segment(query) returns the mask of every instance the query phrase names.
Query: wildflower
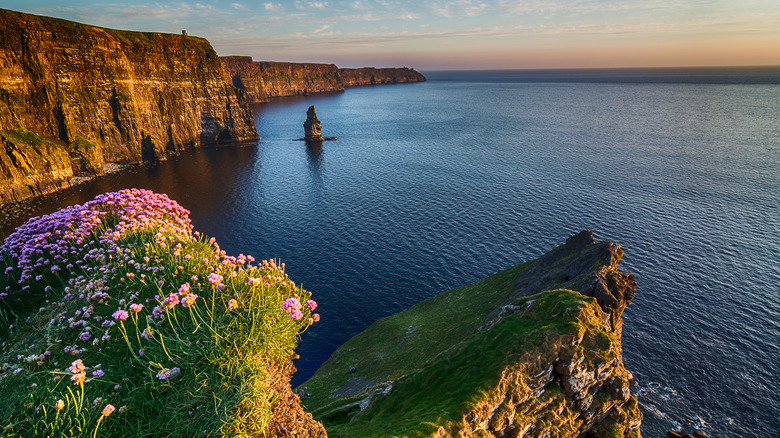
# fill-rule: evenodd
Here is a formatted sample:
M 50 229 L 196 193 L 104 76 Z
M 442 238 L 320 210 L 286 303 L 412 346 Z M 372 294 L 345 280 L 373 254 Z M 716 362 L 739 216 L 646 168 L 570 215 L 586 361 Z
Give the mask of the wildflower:
M 283 309 L 291 318 L 295 320 L 299 320 L 303 318 L 303 314 L 301 311 L 302 307 L 300 302 L 298 298 L 293 297 L 286 300 L 283 304 Z
M 308 300 L 306 303 L 306 307 L 310 310 L 315 310 L 318 306 L 318 304 L 313 300 Z
M 230 311 L 234 310 L 238 308 L 238 304 L 236 300 L 234 299 L 230 299 L 227 304 L 227 310 Z
M 104 376 L 104 372 L 101 370 L 96 370 L 92 372 L 93 377 L 98 378 L 100 378 Z
M 189 283 L 183 283 L 178 290 L 179 294 L 183 296 L 189 294 L 190 290 L 190 286 Z
M 86 368 L 81 359 L 76 359 L 78 360 L 73 361 L 70 368 L 69 367 L 69 372 L 74 373 L 79 373 L 83 372 L 87 369 Z
M 319 322 L 320 320 L 320 315 L 316 313 L 314 314 L 312 314 L 312 319 L 313 317 L 314 322 Z
M 147 326 L 141 334 L 141 336 L 148 340 L 153 338 L 154 336 L 154 332 L 151 327 L 149 327 Z
M 115 320 L 122 321 L 123 321 L 127 319 L 129 315 L 127 311 L 123 310 L 120 309 L 113 313 L 112 316 Z
M 215 287 L 216 287 L 220 286 L 222 281 L 223 281 L 223 276 L 220 275 L 216 273 L 210 273 L 207 278 L 209 282 L 210 283 Z
M 189 294 L 185 296 L 182 299 L 181 303 L 184 308 L 189 307 L 193 305 L 198 297 L 198 295 L 196 294 Z
M 135 303 L 134 303 L 129 306 L 129 307 L 131 311 L 135 313 L 139 313 L 143 308 L 144 307 L 143 304 Z
M 248 284 L 252 287 L 258 286 L 261 285 L 262 281 L 262 279 L 261 278 L 257 278 L 249 277 L 248 280 Z
M 164 299 L 162 305 L 165 309 L 172 309 L 175 305 L 179 304 L 180 300 L 179 296 L 175 293 L 172 293 Z
M 115 407 L 113 405 L 109 404 L 107 404 L 103 409 L 101 413 L 101 417 L 106 417 L 110 415 L 115 411 Z
M 156 377 L 160 380 L 166 380 L 179 374 L 180 374 L 180 368 L 176 367 L 172 368 L 173 369 L 164 368 L 156 374 Z
M 65 404 L 63 400 L 61 399 L 60 399 L 55 403 L 55 407 L 58 412 L 62 410 L 63 409 Z
M 86 372 L 78 372 L 80 373 L 76 373 L 71 376 L 71 379 L 74 383 L 74 385 L 79 385 L 84 383 L 86 379 Z
M 126 405 L 124 405 L 119 408 L 118 413 L 121 413 L 119 414 L 126 412 L 128 408 Z

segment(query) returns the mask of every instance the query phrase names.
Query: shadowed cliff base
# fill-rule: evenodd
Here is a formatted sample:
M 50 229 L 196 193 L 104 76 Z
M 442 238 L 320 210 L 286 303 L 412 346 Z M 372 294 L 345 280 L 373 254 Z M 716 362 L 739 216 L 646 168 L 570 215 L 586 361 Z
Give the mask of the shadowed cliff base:
M 616 270 L 623 251 L 611 242 L 595 242 L 590 231 L 583 231 L 544 256 L 473 283 L 441 294 L 393 316 L 383 318 L 339 348 L 314 376 L 299 388 L 306 408 L 325 424 L 330 437 L 418 436 L 453 437 L 486 436 L 639 437 L 642 414 L 628 387 L 632 377 L 622 364 L 621 312 L 631 302 L 636 286 L 634 276 Z

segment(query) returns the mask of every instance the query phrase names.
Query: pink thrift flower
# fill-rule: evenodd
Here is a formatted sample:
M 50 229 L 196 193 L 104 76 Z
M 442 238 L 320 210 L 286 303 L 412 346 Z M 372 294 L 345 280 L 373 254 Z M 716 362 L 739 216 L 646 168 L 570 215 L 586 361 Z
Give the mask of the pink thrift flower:
M 313 300 L 308 300 L 306 303 L 306 307 L 310 310 L 315 310 L 318 306 L 318 304 Z
M 131 311 L 135 313 L 139 313 L 143 308 L 144 307 L 143 304 L 135 303 L 134 303 L 129 306 L 129 307 Z
M 320 315 L 316 313 L 312 315 L 313 320 L 316 322 L 320 321 Z
M 86 369 L 81 359 L 76 359 L 78 360 L 73 361 L 70 368 L 69 367 L 69 372 L 73 373 L 77 373 L 84 372 Z
M 232 299 L 228 301 L 227 306 L 228 311 L 230 311 L 234 310 L 238 308 L 238 304 L 236 300 L 234 299 Z
M 175 305 L 179 304 L 180 300 L 179 296 L 175 293 L 172 293 L 164 299 L 162 304 L 164 308 L 169 309 L 173 308 Z
M 304 315 L 303 314 L 300 309 L 296 309 L 289 313 L 290 318 L 291 318 L 297 321 L 298 320 L 302 319 Z
M 198 295 L 196 294 L 189 294 L 185 296 L 184 296 L 181 301 L 183 307 L 189 307 L 193 305 L 198 297 Z
M 190 292 L 190 287 L 189 283 L 183 283 L 178 290 L 179 294 L 183 296 L 189 294 Z
M 222 281 L 223 281 L 223 276 L 220 275 L 216 273 L 210 273 L 207 278 L 210 283 L 215 287 L 220 286 Z
M 101 414 L 102 417 L 106 417 L 110 415 L 115 411 L 115 407 L 113 405 L 109 404 L 105 406 L 102 411 Z
M 283 310 L 288 313 L 291 313 L 296 310 L 301 310 L 302 306 L 298 298 L 292 297 L 286 300 L 283 304 Z
M 127 319 L 129 315 L 127 311 L 123 310 L 120 309 L 113 313 L 112 316 L 115 320 L 123 321 Z

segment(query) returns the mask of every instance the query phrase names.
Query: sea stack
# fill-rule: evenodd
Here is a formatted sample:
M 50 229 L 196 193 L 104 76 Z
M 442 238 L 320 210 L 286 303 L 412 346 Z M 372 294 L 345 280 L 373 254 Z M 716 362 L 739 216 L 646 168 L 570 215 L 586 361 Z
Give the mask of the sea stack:
M 304 141 L 323 141 L 324 139 L 322 136 L 322 128 L 321 123 L 317 118 L 315 109 L 314 104 L 308 108 L 307 113 L 307 118 L 303 125 L 305 132 Z

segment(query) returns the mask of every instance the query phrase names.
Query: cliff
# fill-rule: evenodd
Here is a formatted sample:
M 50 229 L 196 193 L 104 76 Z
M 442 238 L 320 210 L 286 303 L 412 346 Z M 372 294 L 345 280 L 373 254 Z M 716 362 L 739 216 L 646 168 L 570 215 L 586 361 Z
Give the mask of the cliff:
M 590 232 L 582 232 L 537 260 L 514 267 L 476 282 L 441 294 L 391 317 L 383 318 L 339 348 L 308 382 L 299 387 L 306 408 L 324 423 L 331 437 L 411 436 L 450 437 L 486 437 L 553 436 L 560 437 L 640 437 L 641 414 L 628 386 L 631 376 L 622 363 L 621 312 L 631 302 L 636 284 L 633 275 L 618 272 L 617 264 L 623 254 L 619 246 L 608 242 L 595 243 Z
M 370 85 L 422 82 L 426 80 L 422 74 L 410 68 L 381 68 L 365 67 L 363 68 L 349 69 L 347 68 L 338 70 L 342 81 L 345 87 L 352 87 Z
M 27 222 L 4 240 L 0 250 L 0 353 L 0 394 L 4 395 L 0 412 L 0 437 L 41 436 L 96 437 L 290 436 L 325 437 L 325 428 L 302 409 L 299 397 L 290 389 L 294 351 L 300 334 L 320 319 L 310 293 L 289 280 L 283 265 L 271 260 L 257 262 L 249 255 L 228 256 L 214 241 L 193 232 L 187 211 L 164 195 L 134 189 L 104 194 L 83 205 L 73 206 Z
M 45 193 L 70 185 L 70 178 L 75 175 L 89 176 L 101 174 L 105 163 L 129 163 L 161 159 L 180 150 L 223 141 L 252 139 L 257 137 L 252 116 L 242 92 L 231 85 L 214 50 L 205 39 L 183 35 L 133 32 L 100 28 L 63 20 L 20 13 L 0 9 L 0 140 L 2 144 L 0 184 L 0 201 L 16 200 Z
M 265 102 L 274 97 L 279 97 L 338 91 L 344 91 L 344 86 L 340 80 L 338 67 L 332 64 L 299 63 L 254 61 L 249 56 L 230 56 L 221 58 L 227 76 L 231 79 L 234 86 L 245 91 L 249 103 Z
M 221 58 L 223 63 L 226 75 L 231 78 L 233 85 L 245 91 L 250 103 L 266 102 L 271 98 L 319 93 L 344 91 L 346 87 L 398 83 L 423 82 L 425 77 L 412 69 L 404 68 L 376 68 L 340 69 L 332 64 L 300 63 L 254 61 L 249 56 L 229 56 Z

